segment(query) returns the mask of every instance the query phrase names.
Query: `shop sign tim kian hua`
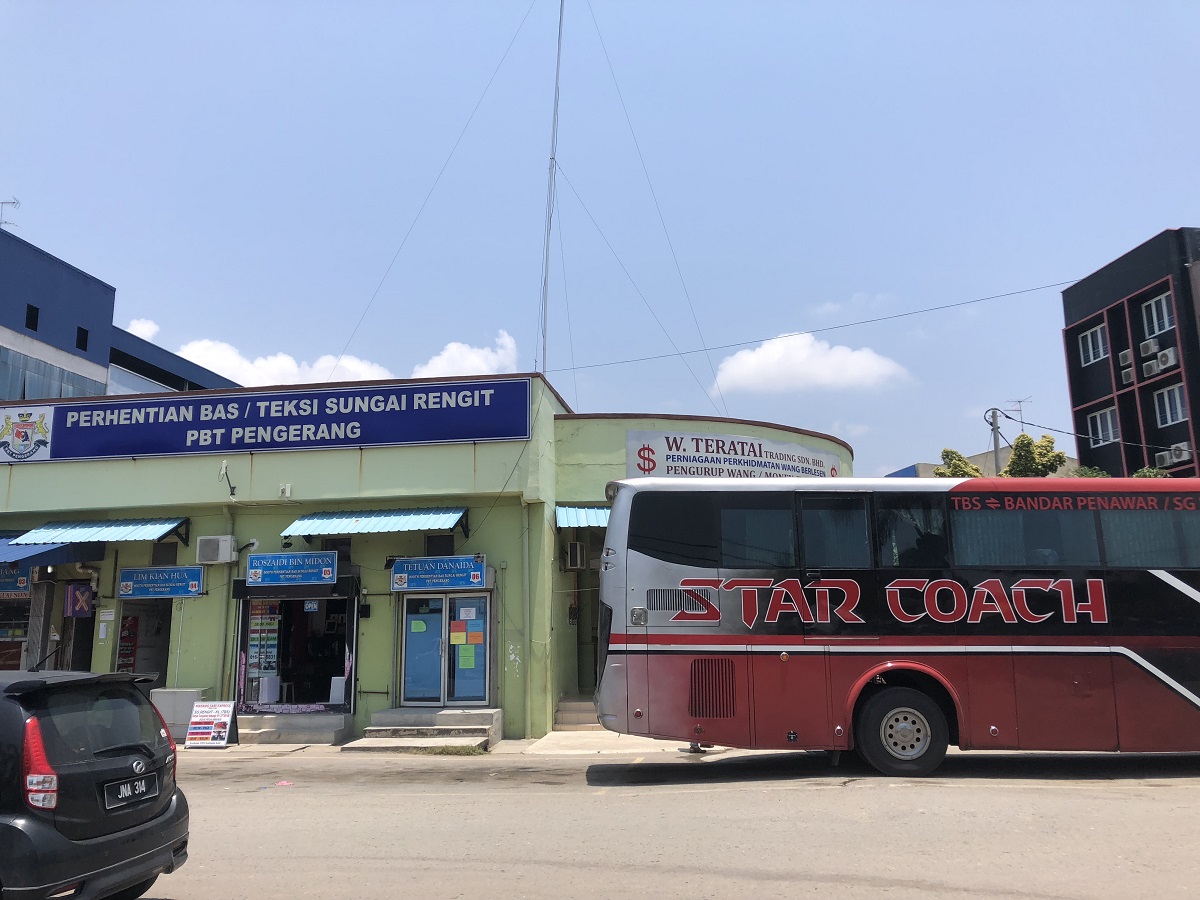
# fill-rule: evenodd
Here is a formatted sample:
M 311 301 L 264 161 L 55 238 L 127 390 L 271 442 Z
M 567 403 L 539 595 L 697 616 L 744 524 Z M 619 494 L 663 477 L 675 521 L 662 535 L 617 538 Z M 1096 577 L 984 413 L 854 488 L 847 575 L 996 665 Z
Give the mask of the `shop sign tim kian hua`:
M 10 405 L 0 408 L 0 463 L 186 455 L 229 452 L 521 440 L 530 438 L 530 378 L 421 383 L 379 384 L 345 388 L 189 395 L 169 397 L 85 400 L 43 405 Z

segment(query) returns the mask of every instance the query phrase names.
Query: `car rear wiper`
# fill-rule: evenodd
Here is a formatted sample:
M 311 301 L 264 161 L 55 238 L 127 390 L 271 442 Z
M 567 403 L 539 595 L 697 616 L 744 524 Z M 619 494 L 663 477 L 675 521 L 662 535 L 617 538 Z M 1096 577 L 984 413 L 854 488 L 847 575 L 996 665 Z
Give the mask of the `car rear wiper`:
M 153 759 L 154 755 L 154 748 L 145 742 L 129 742 L 108 747 L 93 751 L 93 756 L 112 755 L 116 755 L 124 753 L 137 752 L 143 753 L 149 758 Z

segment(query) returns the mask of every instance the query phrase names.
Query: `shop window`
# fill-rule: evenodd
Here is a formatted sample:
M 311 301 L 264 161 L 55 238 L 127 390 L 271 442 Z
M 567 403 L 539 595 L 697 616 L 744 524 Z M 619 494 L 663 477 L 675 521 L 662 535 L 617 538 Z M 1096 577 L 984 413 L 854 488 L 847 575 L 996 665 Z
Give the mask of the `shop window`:
M 454 534 L 452 532 L 448 534 L 429 534 L 425 536 L 425 555 L 430 557 L 439 556 L 453 556 L 455 551 L 454 540 Z
M 322 541 L 322 549 L 326 551 L 335 551 L 337 554 L 337 560 L 339 567 L 351 565 L 351 538 L 347 537 L 340 537 L 336 538 L 327 538 Z
M 1106 325 L 1102 324 L 1080 335 L 1079 339 L 1081 363 L 1083 367 L 1108 357 L 1109 351 Z
M 27 304 L 25 322 L 25 327 L 29 330 L 37 332 L 38 328 L 40 311 L 38 307 L 31 304 Z
M 176 566 L 178 563 L 178 552 L 179 544 L 173 541 L 169 542 L 156 543 L 152 545 L 151 562 L 151 566 Z
M 1142 307 L 1143 321 L 1146 337 L 1150 338 L 1174 328 L 1174 320 L 1171 302 L 1171 294 L 1167 292 L 1144 303 Z
M 1185 421 L 1187 417 L 1182 385 L 1175 385 L 1154 393 L 1154 399 L 1158 425 L 1163 427 Z
M 1115 408 L 1111 407 L 1087 416 L 1088 431 L 1092 448 L 1115 442 L 1119 440 L 1119 430 Z

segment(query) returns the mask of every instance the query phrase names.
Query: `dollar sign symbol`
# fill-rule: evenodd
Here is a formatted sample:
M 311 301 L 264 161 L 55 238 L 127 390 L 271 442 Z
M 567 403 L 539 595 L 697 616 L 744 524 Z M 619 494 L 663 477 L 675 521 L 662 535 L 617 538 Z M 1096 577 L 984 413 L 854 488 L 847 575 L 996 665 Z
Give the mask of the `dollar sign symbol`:
M 638 456 L 641 461 L 636 465 L 641 472 L 648 474 L 656 468 L 656 462 L 654 458 L 654 451 L 649 444 L 643 444 L 638 452 Z

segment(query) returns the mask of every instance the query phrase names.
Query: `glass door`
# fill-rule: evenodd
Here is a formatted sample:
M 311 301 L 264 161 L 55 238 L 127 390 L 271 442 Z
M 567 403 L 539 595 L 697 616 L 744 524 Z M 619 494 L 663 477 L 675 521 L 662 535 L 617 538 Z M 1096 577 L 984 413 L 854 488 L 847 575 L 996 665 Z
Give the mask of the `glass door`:
M 409 596 L 404 599 L 402 701 L 407 704 L 440 705 L 443 701 L 442 661 L 444 654 L 444 597 Z
M 487 699 L 488 603 L 485 595 L 454 597 L 448 600 L 449 655 L 447 668 L 446 700 L 453 703 L 484 703 Z
M 408 595 L 403 598 L 401 702 L 408 705 L 483 705 L 488 699 L 489 596 L 485 594 L 476 595 L 434 596 Z

